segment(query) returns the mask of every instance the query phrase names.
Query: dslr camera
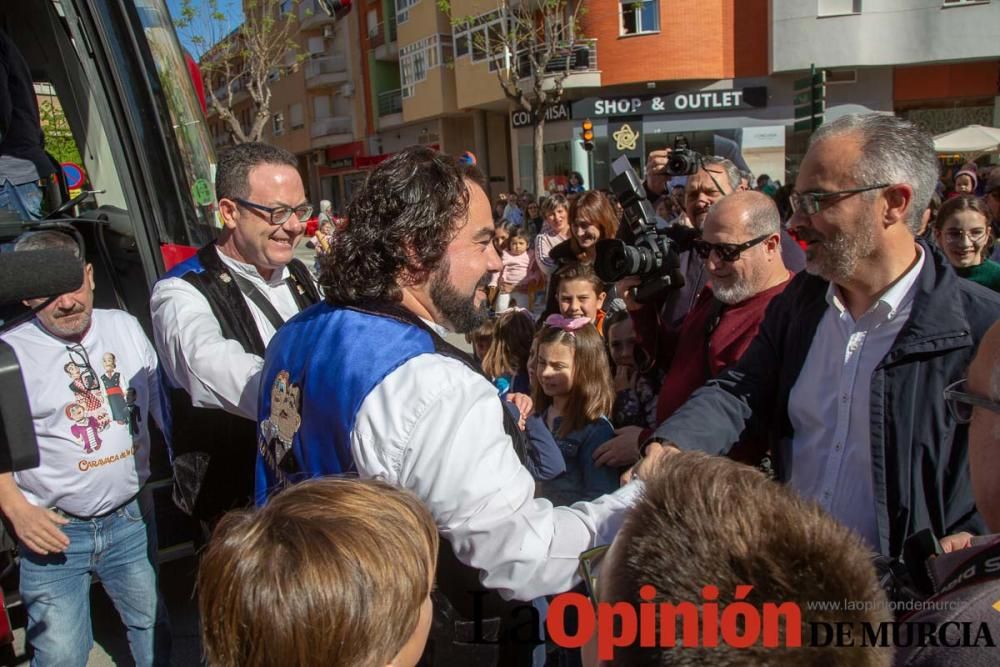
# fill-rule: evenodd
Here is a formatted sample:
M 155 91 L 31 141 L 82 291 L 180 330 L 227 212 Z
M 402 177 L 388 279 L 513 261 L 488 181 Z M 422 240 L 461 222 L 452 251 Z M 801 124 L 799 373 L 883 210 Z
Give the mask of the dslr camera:
M 700 167 L 702 159 L 702 155 L 689 148 L 687 140 L 684 136 L 679 136 L 675 138 L 674 145 L 668 160 L 666 167 L 666 173 L 670 176 L 683 176 L 696 174 Z
M 594 270 L 604 282 L 616 282 L 627 276 L 639 276 L 641 281 L 634 298 L 640 303 L 647 303 L 655 299 L 665 291 L 682 287 L 685 281 L 680 266 L 678 253 L 688 249 L 699 232 L 681 226 L 659 228 L 656 224 L 657 219 L 641 182 L 625 156 L 621 156 L 612 165 L 614 176 L 609 185 L 624 209 L 617 239 L 598 240 Z

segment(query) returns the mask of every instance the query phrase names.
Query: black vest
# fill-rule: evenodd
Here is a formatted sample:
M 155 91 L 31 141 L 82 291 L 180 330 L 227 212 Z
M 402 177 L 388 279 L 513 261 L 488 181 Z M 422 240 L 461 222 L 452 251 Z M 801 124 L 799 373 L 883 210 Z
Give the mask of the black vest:
M 175 388 L 170 390 L 174 460 L 174 501 L 180 509 L 198 519 L 211 523 L 228 510 L 249 506 L 252 501 L 256 455 L 256 422 L 216 409 L 194 407 L 188 392 Z M 206 298 L 225 338 L 239 342 L 247 353 L 264 356 L 265 346 L 245 299 L 228 268 L 219 257 L 213 242 L 199 249 L 197 256 L 203 270 L 187 272 L 181 276 Z M 289 264 L 288 283 L 300 311 L 322 299 L 308 270 L 301 261 L 294 259 Z

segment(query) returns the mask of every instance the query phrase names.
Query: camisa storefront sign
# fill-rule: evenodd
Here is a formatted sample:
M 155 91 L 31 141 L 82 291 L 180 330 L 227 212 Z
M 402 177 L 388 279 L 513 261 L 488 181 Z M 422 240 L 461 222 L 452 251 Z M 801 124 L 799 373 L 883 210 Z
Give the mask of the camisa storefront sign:
M 546 122 L 569 120 L 571 117 L 571 109 L 568 103 L 563 102 L 547 109 L 545 117 Z M 527 111 L 521 110 L 511 112 L 511 124 L 513 129 L 532 126 L 531 116 Z
M 767 87 L 760 86 L 737 89 L 684 92 L 663 95 L 608 98 L 587 98 L 574 103 L 572 107 L 572 117 L 577 118 L 589 117 L 593 118 L 632 115 L 648 115 L 738 110 L 767 107 Z

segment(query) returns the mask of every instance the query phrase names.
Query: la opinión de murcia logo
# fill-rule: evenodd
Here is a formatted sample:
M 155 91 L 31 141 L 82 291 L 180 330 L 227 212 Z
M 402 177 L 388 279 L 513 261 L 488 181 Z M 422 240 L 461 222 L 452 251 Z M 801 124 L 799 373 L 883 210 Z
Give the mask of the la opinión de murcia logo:
M 713 648 L 725 645 L 737 649 L 759 646 L 766 648 L 830 647 L 882 647 L 893 646 L 996 647 L 987 622 L 883 622 L 876 624 L 865 622 L 810 622 L 803 625 L 801 606 L 794 602 L 766 602 L 758 607 L 746 601 L 753 589 L 750 585 L 737 585 L 732 602 L 719 607 L 719 588 L 711 585 L 702 587 L 702 602 L 654 602 L 657 594 L 653 585 L 643 585 L 639 591 L 642 602 L 637 605 L 624 602 L 598 604 L 596 609 L 589 598 L 579 593 L 565 593 L 556 596 L 550 604 L 546 621 L 547 634 L 557 645 L 567 648 L 581 648 L 596 635 L 598 658 L 613 661 L 616 648 L 637 645 L 644 648 Z M 576 611 L 577 623 L 572 635 L 566 628 L 567 611 L 572 608 Z

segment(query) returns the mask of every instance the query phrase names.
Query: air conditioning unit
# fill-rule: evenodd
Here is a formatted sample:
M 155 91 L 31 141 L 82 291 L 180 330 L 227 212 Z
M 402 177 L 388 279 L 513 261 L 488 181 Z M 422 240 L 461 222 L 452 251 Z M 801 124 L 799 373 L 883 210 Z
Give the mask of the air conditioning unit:
M 340 86 L 339 92 L 342 97 L 352 97 L 355 91 L 354 84 L 349 82 Z
M 323 27 L 322 33 L 324 38 L 334 39 L 335 35 L 335 25 L 328 25 Z

